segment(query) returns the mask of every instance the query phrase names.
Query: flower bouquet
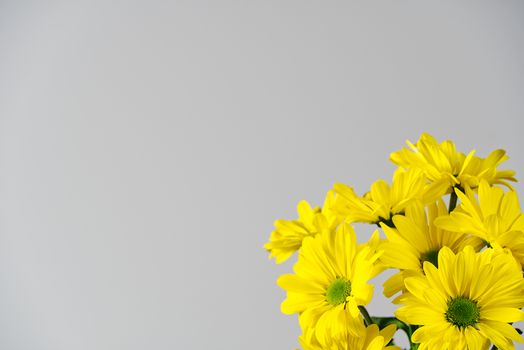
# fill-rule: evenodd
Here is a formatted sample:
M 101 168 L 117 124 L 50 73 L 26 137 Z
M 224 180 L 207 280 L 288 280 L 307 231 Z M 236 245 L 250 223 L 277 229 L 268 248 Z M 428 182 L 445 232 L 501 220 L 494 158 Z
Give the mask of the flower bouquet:
M 399 329 L 407 334 L 411 349 L 514 349 L 514 342 L 524 342 L 513 323 L 524 320 L 524 277 L 524 221 L 517 195 L 509 183 L 516 180 L 514 171 L 497 169 L 507 158 L 504 150 L 495 150 L 483 159 L 471 151 L 468 155 L 457 151 L 452 141 L 437 142 L 430 134 L 422 134 L 416 143 L 407 142 L 408 147 L 392 153 L 389 159 L 398 166 L 390 185 L 384 180 L 375 181 L 368 192 L 360 197 L 351 186 L 338 183 L 328 192 L 323 206 L 313 208 L 305 201 L 298 202 L 298 220 L 278 220 L 265 248 L 279 264 L 298 252 L 293 274 L 282 275 L 276 283 L 288 293 L 280 308 L 284 314 L 297 314 L 302 333 L 298 341 L 304 350 L 401 349 L 394 344 L 393 337 Z M 374 286 L 368 281 L 388 269 L 394 269 L 395 273 L 383 283 L 383 294 L 398 306 L 393 317 L 371 316 L 365 308 L 373 298 Z M 365 223 L 379 226 L 367 242 L 358 244 L 353 223 Z

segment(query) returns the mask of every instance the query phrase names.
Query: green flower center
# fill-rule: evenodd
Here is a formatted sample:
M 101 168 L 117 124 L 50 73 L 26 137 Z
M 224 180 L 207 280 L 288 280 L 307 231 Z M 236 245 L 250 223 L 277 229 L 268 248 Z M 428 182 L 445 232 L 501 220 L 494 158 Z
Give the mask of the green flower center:
M 423 266 L 423 262 L 427 261 L 431 263 L 436 267 L 438 268 L 438 258 L 439 250 L 438 249 L 432 250 L 431 250 L 421 255 L 420 261 L 421 259 L 421 263 Z
M 351 294 L 351 282 L 343 277 L 339 277 L 331 283 L 327 289 L 326 298 L 327 302 L 334 306 L 336 306 L 345 302 L 347 297 Z
M 445 314 L 445 317 L 448 322 L 460 328 L 465 328 L 474 325 L 479 321 L 480 317 L 480 309 L 477 305 L 477 302 L 473 301 L 468 298 L 464 297 L 457 297 L 449 300 L 447 304 L 448 308 Z

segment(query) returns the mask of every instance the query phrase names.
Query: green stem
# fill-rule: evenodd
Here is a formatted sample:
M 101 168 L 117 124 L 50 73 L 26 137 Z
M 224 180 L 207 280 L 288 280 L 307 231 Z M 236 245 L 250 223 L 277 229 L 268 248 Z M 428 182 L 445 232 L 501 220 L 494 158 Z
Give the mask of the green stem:
M 360 305 L 358 307 L 361 313 L 364 318 L 364 319 L 366 326 L 368 326 L 374 323 L 373 319 L 372 319 L 367 310 L 364 306 Z
M 457 203 L 457 199 L 458 199 L 457 195 L 454 190 L 454 188 L 452 188 L 452 190 L 449 202 L 449 208 L 448 212 L 451 213 L 456 207 Z
M 415 326 L 409 325 L 401 321 L 394 317 L 372 317 L 373 320 L 379 327 L 381 329 L 391 324 L 395 324 L 397 327 L 397 329 L 400 329 L 405 332 L 410 343 L 410 347 L 409 350 L 414 350 L 418 349 L 419 345 L 418 343 L 413 343 L 411 338 L 413 333 L 417 327 Z

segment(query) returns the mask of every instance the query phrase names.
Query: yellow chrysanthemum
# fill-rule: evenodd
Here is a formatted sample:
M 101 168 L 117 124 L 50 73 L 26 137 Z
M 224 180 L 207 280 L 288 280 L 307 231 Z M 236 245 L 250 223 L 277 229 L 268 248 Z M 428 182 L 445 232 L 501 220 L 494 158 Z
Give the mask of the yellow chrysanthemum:
M 391 154 L 390 158 L 393 163 L 405 168 L 414 168 L 422 170 L 431 183 L 431 188 L 427 191 L 437 195 L 442 195 L 449 192 L 452 187 L 469 187 L 476 188 L 481 180 L 485 180 L 492 184 L 502 184 L 511 187 L 507 181 L 517 181 L 514 177 L 515 172 L 511 170 L 497 170 L 498 166 L 508 158 L 502 149 L 495 150 L 485 158 L 480 158 L 474 155 L 475 151 L 471 151 L 467 156 L 463 153 L 457 151 L 454 143 L 448 140 L 439 144 L 435 138 L 424 132 L 416 144 L 406 141 L 409 148 L 404 148 Z
M 378 325 L 373 324 L 367 327 L 362 326 L 359 332 L 358 336 L 350 335 L 340 339 L 332 339 L 327 345 L 323 346 L 315 342 L 308 342 L 305 336 L 300 336 L 299 341 L 304 350 L 401 350 L 398 346 L 388 345 L 396 331 L 396 325 L 390 325 L 379 331 Z
M 312 208 L 307 201 L 302 201 L 297 204 L 298 220 L 276 220 L 274 224 L 275 229 L 271 234 L 268 242 L 264 246 L 270 254 L 270 258 L 275 258 L 277 263 L 281 263 L 285 261 L 301 247 L 303 239 L 309 236 L 313 236 L 321 232 L 333 230 L 342 220 L 331 209 L 334 199 L 334 195 L 331 190 L 327 195 L 322 209 L 318 207 Z
M 490 248 L 477 254 L 472 247 L 468 246 L 461 252 L 455 255 L 449 248 L 445 247 L 440 251 L 438 259 L 438 268 L 428 262 L 424 262 L 424 276 L 409 277 L 405 281 L 407 292 L 399 300 L 403 306 L 396 311 L 395 316 L 405 322 L 416 325 L 422 325 L 412 334 L 412 340 L 420 345 L 419 350 L 432 349 L 474 350 L 487 349 L 490 341 L 500 349 L 514 349 L 513 341 L 524 342 L 524 340 L 509 323 L 524 320 L 524 313 L 521 309 L 524 305 L 524 280 L 520 267 L 509 253 L 502 251 L 496 252 Z
M 387 239 L 382 248 L 384 252 L 380 259 L 387 267 L 401 269 L 384 283 L 384 295 L 389 297 L 404 289 L 404 278 L 423 274 L 423 262 L 427 261 L 438 267 L 438 255 L 441 248 L 448 247 L 455 252 L 459 252 L 467 245 L 474 245 L 478 251 L 484 245 L 481 239 L 462 234 L 448 232 L 435 226 L 434 221 L 438 216 L 447 215 L 448 211 L 442 199 L 428 206 L 427 215 L 421 202 L 415 202 L 407 208 L 405 216 L 393 216 L 394 228 L 381 224 Z
M 376 251 L 379 241 L 379 235 L 376 231 L 370 241 L 365 244 L 358 245 L 354 230 L 348 223 L 342 223 L 336 231 L 322 233 L 313 237 L 305 237 L 297 262 L 294 266 L 294 274 L 285 274 L 278 279 L 278 285 L 287 291 L 287 298 L 281 305 L 282 312 L 286 314 L 298 313 L 301 327 L 304 332 L 324 345 L 332 338 L 346 337 L 349 332 L 356 336 L 358 327 L 363 323 L 358 306 L 368 304 L 373 294 L 373 286 L 367 281 L 376 275 L 383 269 L 375 263 L 380 256 Z
M 425 179 L 420 171 L 416 170 L 406 171 L 400 168 L 394 173 L 391 188 L 385 180 L 379 180 L 373 183 L 369 192 L 362 197 L 357 196 L 352 188 L 346 185 L 340 183 L 334 184 L 334 190 L 337 195 L 332 209 L 345 218 L 349 223 L 360 222 L 376 224 L 383 222 L 390 226 L 392 225 L 391 219 L 393 215 L 403 213 L 410 202 L 416 199 L 423 199 L 425 191 Z
M 482 181 L 478 187 L 478 200 L 474 192 L 466 186 L 465 194 L 457 189 L 456 191 L 461 203 L 451 214 L 438 218 L 435 223 L 439 227 L 452 231 L 472 234 L 484 240 L 494 249 L 508 248 L 524 268 L 524 216 L 521 211 L 516 191 L 511 190 L 505 193 L 501 188 L 488 185 L 487 181 Z

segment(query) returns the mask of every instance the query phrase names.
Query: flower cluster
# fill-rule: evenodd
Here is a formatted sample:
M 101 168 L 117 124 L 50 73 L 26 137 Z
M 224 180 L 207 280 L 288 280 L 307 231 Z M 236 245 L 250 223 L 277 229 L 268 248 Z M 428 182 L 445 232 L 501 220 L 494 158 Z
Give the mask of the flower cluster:
M 297 314 L 302 333 L 298 340 L 303 350 L 358 350 L 401 349 L 394 344 L 393 337 L 398 327 L 407 333 L 411 349 L 499 349 L 514 349 L 514 342 L 524 342 L 513 323 L 524 320 L 524 221 L 517 195 L 509 182 L 516 181 L 514 171 L 498 169 L 507 158 L 504 150 L 495 150 L 483 159 L 472 151 L 467 154 L 457 151 L 452 141 L 439 142 L 429 134 L 422 134 L 416 143 L 407 142 L 408 147 L 392 153 L 389 159 L 398 166 L 390 184 L 382 179 L 374 182 L 367 193 L 359 196 L 352 187 L 338 182 L 328 193 L 323 206 L 313 208 L 305 201 L 298 203 L 298 218 L 294 220 L 278 220 L 265 248 L 279 264 L 298 252 L 298 257 L 291 274 L 282 275 L 276 283 L 288 293 L 280 308 L 284 314 Z M 395 273 L 383 284 L 383 294 L 398 306 L 394 317 L 370 316 L 366 308 L 373 298 L 374 287 L 369 280 L 388 269 L 394 269 Z M 358 243 L 354 223 L 374 224 L 378 227 L 367 242 Z

